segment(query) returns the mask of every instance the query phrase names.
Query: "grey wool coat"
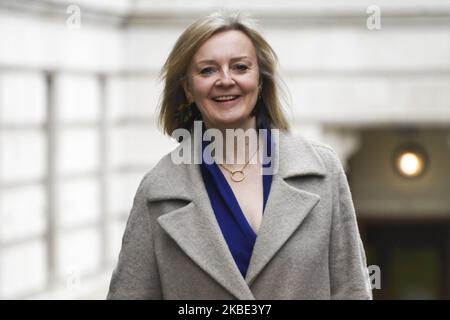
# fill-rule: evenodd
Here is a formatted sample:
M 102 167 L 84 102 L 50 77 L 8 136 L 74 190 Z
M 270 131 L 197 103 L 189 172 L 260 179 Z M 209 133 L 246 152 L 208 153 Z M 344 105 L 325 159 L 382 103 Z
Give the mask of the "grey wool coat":
M 278 172 L 273 175 L 271 189 L 245 280 L 241 275 L 224 239 L 210 203 L 198 164 L 174 164 L 169 153 L 144 177 L 137 191 L 123 238 L 118 263 L 113 273 L 107 298 L 112 299 L 266 299 L 372 299 L 364 251 L 360 237 L 350 191 L 342 166 L 335 152 L 331 148 L 288 133 L 279 133 L 279 161 Z M 188 138 L 182 143 L 193 143 Z

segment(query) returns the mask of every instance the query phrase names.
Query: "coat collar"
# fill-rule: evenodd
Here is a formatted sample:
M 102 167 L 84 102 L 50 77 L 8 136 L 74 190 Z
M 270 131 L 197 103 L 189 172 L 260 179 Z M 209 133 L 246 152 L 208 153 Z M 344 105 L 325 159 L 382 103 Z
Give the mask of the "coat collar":
M 186 139 L 160 161 L 152 172 L 152 178 L 154 182 L 150 186 L 148 197 L 150 201 L 177 199 L 192 201 L 197 195 L 194 189 L 203 183 L 198 165 L 186 164 L 175 164 L 171 159 L 172 155 L 178 154 L 183 150 L 191 149 L 191 160 L 195 157 L 195 150 L 201 150 L 199 144 L 198 140 L 193 141 L 189 135 Z M 299 176 L 315 175 L 322 176 L 326 175 L 326 170 L 322 160 L 315 150 L 311 143 L 301 136 L 294 136 L 288 132 L 279 131 L 278 147 L 278 168 L 277 175 L 284 179 Z M 194 145 L 193 149 L 187 147 Z M 194 184 L 194 181 L 200 184 Z M 189 186 L 192 188 L 185 188 Z
M 310 175 L 324 176 L 326 172 L 324 164 L 312 145 L 304 139 L 280 131 L 277 148 L 278 154 L 278 168 L 273 177 L 271 189 L 264 213 L 264 218 L 260 227 L 246 278 L 242 278 L 224 239 L 210 203 L 208 195 L 203 183 L 199 165 L 191 164 L 174 164 L 171 159 L 174 152 L 179 153 L 182 148 L 194 145 L 193 150 L 200 150 L 198 143 L 189 138 L 185 139 L 172 153 L 163 158 L 150 175 L 151 182 L 147 196 L 149 201 L 174 200 L 187 200 L 188 205 L 160 216 L 158 222 L 188 256 L 213 278 L 238 299 L 254 299 L 250 287 L 260 273 L 296 229 L 311 210 L 321 200 L 319 196 L 310 192 L 294 188 L 287 183 L 285 179 Z

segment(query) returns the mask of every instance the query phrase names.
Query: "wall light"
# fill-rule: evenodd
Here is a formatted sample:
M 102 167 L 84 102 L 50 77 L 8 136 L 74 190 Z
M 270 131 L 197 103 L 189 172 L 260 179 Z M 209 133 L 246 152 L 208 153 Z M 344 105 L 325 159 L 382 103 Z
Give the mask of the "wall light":
M 402 146 L 397 149 L 394 154 L 394 166 L 396 171 L 403 177 L 410 178 L 414 178 L 422 176 L 426 170 L 428 166 L 428 158 L 426 152 L 423 148 L 418 145 L 409 145 L 405 146 Z

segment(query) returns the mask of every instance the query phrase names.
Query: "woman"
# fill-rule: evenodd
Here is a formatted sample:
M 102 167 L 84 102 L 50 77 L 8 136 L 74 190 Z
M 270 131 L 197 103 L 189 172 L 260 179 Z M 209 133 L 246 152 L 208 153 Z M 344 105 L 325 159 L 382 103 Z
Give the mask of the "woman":
M 371 299 L 364 251 L 360 238 L 350 193 L 345 174 L 335 152 L 329 147 L 290 135 L 279 100 L 275 75 L 276 55 L 265 39 L 238 15 L 213 14 L 194 23 L 178 39 L 163 68 L 165 84 L 160 115 L 160 121 L 166 133 L 175 135 L 181 142 L 178 148 L 163 158 L 143 179 L 138 189 L 124 235 L 118 264 L 113 274 L 108 295 L 108 299 Z M 246 130 L 271 129 L 267 135 L 253 135 L 246 144 L 230 144 L 228 133 Z M 224 137 L 224 145 L 219 145 L 214 152 L 205 152 L 218 137 Z M 201 120 L 200 137 L 210 137 L 205 140 L 191 137 L 197 123 Z M 181 153 L 189 160 L 182 163 L 174 161 Z M 201 157 L 200 163 L 193 163 L 190 152 Z

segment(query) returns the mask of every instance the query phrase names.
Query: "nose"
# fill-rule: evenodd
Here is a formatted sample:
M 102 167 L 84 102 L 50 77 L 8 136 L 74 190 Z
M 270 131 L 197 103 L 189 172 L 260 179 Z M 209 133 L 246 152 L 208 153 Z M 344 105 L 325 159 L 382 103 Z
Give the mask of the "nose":
M 222 86 L 230 86 L 235 84 L 234 80 L 229 72 L 229 70 L 222 70 L 224 71 L 220 72 L 220 77 L 216 83 L 217 85 Z

